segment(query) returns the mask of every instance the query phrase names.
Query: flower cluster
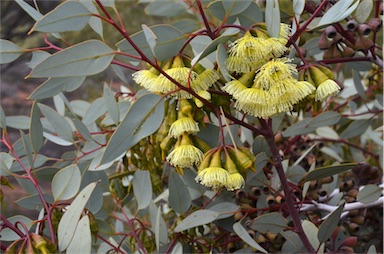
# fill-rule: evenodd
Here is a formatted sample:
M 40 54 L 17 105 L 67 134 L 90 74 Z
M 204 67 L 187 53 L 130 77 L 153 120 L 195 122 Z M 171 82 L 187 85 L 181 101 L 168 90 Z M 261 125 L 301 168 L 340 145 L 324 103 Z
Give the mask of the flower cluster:
M 148 70 L 141 70 L 136 72 L 132 75 L 135 82 L 153 93 L 166 94 L 179 98 L 192 98 L 192 95 L 188 92 L 180 88 L 171 80 L 167 77 L 170 77 L 182 86 L 190 88 L 196 92 L 206 91 L 211 85 L 219 79 L 219 75 L 215 70 L 209 69 L 204 69 L 202 66 L 196 65 L 195 70 L 185 66 L 182 57 L 176 56 L 171 64 L 171 62 L 166 63 L 162 68 L 166 74 L 160 73 L 153 67 Z
M 239 171 L 244 171 L 252 167 L 255 160 L 254 155 L 248 150 L 246 148 L 236 149 L 234 147 L 226 146 L 225 148 L 213 149 L 210 150 L 204 154 L 204 158 L 198 169 L 198 174 L 195 179 L 198 182 L 205 186 L 210 187 L 215 189 L 223 187 L 231 191 L 239 189 L 243 187 L 245 183 L 243 176 L 241 175 Z M 224 164 L 222 161 L 222 154 L 224 150 Z

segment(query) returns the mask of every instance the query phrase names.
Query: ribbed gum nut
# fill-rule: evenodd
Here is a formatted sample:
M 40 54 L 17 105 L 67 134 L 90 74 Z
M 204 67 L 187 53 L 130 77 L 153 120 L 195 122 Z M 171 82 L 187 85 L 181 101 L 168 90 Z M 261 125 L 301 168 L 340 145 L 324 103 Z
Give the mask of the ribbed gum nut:
M 173 61 L 172 66 L 172 68 L 183 67 L 185 67 L 184 63 L 181 57 L 180 56 L 176 56 Z
M 200 74 L 206 69 L 200 64 L 198 63 L 194 65 L 193 70 L 194 71 L 199 74 Z
M 318 45 L 319 49 L 324 50 L 329 48 L 329 42 L 325 32 L 325 30 L 321 35 L 319 39 Z
M 35 233 L 31 233 L 30 236 L 34 244 L 34 246 L 36 249 L 40 249 L 41 250 L 42 248 L 46 248 L 47 244 L 47 242 L 43 236 L 42 238 L 42 236 Z
M 220 168 L 222 167 L 221 160 L 221 154 L 222 150 L 220 149 L 218 150 L 214 153 L 210 164 L 209 167 L 220 167 Z
M 366 24 L 359 24 L 357 30 L 360 35 L 362 35 L 366 36 L 370 34 L 371 30 L 370 26 Z
M 249 88 L 250 87 L 252 86 L 254 78 L 255 78 L 255 71 L 252 71 L 248 72 L 242 75 L 238 80 L 240 82 L 244 85 Z
M 316 65 L 316 67 L 322 71 L 328 78 L 333 80 L 335 79 L 335 75 L 334 75 L 333 71 L 325 66 L 321 65 Z
M 349 31 L 356 31 L 356 30 L 358 26 L 358 22 L 357 24 L 356 20 L 352 19 L 353 20 L 349 20 L 346 25 L 346 26 Z
M 230 173 L 238 173 L 238 172 L 235 162 L 231 159 L 232 158 L 228 155 L 225 156 L 225 161 L 224 168 Z
M 374 46 L 375 45 L 371 39 L 369 37 L 365 36 L 360 36 L 362 40 L 363 46 L 364 44 L 364 49 L 368 49 Z
M 383 21 L 379 18 L 375 18 L 371 19 L 368 23 L 368 24 L 373 31 L 378 32 L 381 30 Z
M 342 47 L 342 55 L 345 57 L 351 57 L 355 54 L 355 50 L 347 46 L 343 46 L 345 47 Z
M 192 110 L 192 106 L 187 99 L 183 98 L 181 100 L 180 98 L 179 104 L 180 102 L 179 106 L 179 110 L 184 114 L 188 116 L 191 115 Z
M 325 81 L 329 79 L 330 78 L 319 69 L 313 66 L 310 66 L 309 68 L 311 77 L 314 82 L 314 84 L 316 87 L 323 83 Z
M 332 38 L 336 37 L 336 36 L 338 33 L 334 26 L 330 25 L 332 26 L 328 26 L 325 30 L 325 32 L 328 38 Z
M 198 172 L 204 170 L 204 169 L 209 167 L 211 163 L 212 158 L 214 151 L 215 150 L 211 150 L 207 152 L 206 152 L 203 157 L 203 159 L 200 163 L 198 167 Z

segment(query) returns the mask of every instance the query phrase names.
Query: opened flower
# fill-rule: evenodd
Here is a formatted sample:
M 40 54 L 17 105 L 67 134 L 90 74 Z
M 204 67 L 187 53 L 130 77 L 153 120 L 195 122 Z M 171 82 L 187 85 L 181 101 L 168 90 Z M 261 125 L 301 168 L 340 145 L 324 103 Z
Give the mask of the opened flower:
M 192 144 L 187 134 L 183 134 L 181 138 L 181 142 L 178 144 L 176 144 L 174 150 L 170 153 L 169 154 L 166 159 L 172 165 L 176 167 L 185 168 L 194 167 L 192 166 L 197 165 L 202 161 L 203 157 L 203 152 Z

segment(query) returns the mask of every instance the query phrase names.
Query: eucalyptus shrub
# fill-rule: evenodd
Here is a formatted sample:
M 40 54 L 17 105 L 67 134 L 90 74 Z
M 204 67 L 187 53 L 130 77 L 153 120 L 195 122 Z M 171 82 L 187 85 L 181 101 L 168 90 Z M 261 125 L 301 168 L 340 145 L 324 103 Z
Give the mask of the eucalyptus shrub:
M 7 116 L 0 110 L 1 141 L 6 149 L 0 153 L 2 208 L 7 210 L 7 203 L 13 202 L 22 207 L 39 211 L 38 217 L 31 218 L 27 215 L 1 216 L 1 248 L 6 253 L 92 252 L 101 253 L 161 253 L 284 252 L 289 253 L 382 252 L 382 108 L 382 2 L 369 0 L 317 1 L 248 1 L 138 1 L 145 6 L 146 14 L 174 18 L 167 24 L 143 25 L 135 35 L 125 32 L 131 21 L 113 0 L 63 1 L 47 14 L 40 14 L 37 3 L 33 6 L 21 0 L 15 1 L 36 21 L 28 34 L 42 34 L 46 45 L 39 48 L 21 48 L 11 41 L 0 39 L 1 64 L 10 63 L 23 54 L 32 53 L 27 79 L 38 78 L 46 79 L 28 98 L 33 101 L 30 116 Z M 65 94 L 79 88 L 87 77 L 112 70 L 121 83 L 121 91 L 113 90 L 106 79 L 105 84 L 93 84 L 102 96 L 92 101 L 68 100 Z M 88 25 L 99 38 L 71 43 L 64 38 L 68 31 L 81 31 Z M 29 193 L 15 202 L 4 195 L 3 188 L 17 188 L 8 179 L 15 179 L 18 186 Z M 43 154 L 46 143 L 71 148 L 59 158 L 49 158 Z M 8 128 L 20 129 L 20 140 L 10 142 Z M 119 35 L 115 37 L 103 33 L 106 27 L 113 28 Z

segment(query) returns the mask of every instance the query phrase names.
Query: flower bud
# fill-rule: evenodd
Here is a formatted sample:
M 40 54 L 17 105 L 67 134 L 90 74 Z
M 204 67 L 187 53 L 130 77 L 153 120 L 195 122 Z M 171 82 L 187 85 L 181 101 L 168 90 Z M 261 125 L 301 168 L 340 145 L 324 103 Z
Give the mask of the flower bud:
M 188 116 L 190 116 L 192 111 L 192 106 L 187 99 L 183 98 L 179 100 L 179 111 L 180 111 L 184 114 Z
M 1 175 L 0 178 L 0 185 L 4 185 L 10 187 L 8 188 L 14 189 L 12 185 L 9 181 L 7 177 Z
M 198 167 L 198 171 L 200 171 L 204 169 L 209 167 L 211 163 L 212 157 L 215 150 L 213 149 L 211 150 L 210 150 L 203 155 L 203 159 L 200 163 Z
M 317 87 L 325 81 L 329 79 L 329 77 L 323 72 L 318 68 L 312 65 L 312 66 L 309 67 L 310 74 L 313 81 L 314 81 L 314 85 Z

